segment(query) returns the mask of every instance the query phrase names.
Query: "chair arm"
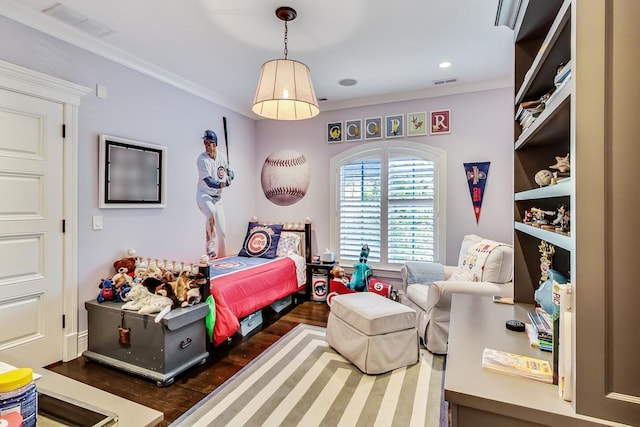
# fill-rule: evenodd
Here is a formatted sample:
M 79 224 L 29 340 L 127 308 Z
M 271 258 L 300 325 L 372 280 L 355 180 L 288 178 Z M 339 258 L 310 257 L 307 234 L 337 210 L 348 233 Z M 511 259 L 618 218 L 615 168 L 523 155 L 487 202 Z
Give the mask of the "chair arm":
M 403 264 L 400 271 L 402 280 L 402 286 L 401 290 L 406 293 L 408 285 L 413 284 L 408 282 L 408 274 L 407 265 Z M 443 265 L 444 275 L 445 280 L 447 280 L 455 270 L 458 267 L 452 266 Z M 426 265 L 430 262 L 425 262 Z
M 430 285 L 428 295 L 428 305 L 431 307 L 450 307 L 452 295 L 456 293 L 480 295 L 490 295 L 513 296 L 513 282 L 501 284 L 489 282 L 450 281 L 438 281 Z

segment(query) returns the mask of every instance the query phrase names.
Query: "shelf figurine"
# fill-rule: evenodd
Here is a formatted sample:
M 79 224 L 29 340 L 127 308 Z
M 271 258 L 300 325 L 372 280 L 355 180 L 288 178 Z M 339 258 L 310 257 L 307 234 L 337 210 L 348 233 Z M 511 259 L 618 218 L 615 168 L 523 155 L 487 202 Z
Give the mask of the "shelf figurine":
M 570 214 L 566 204 L 561 204 L 557 210 L 557 214 L 556 218 L 552 223 L 555 227 L 555 231 L 558 232 L 567 233 L 569 230 Z

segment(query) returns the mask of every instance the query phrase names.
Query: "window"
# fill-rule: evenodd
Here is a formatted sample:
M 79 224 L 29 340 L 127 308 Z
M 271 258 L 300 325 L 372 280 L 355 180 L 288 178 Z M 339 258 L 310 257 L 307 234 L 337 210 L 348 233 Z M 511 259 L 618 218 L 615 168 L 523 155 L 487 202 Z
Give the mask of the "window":
M 394 141 L 393 145 L 383 142 L 373 143 L 344 152 L 332 159 L 331 164 L 334 179 L 332 183 L 332 212 L 336 212 L 331 225 L 332 243 L 341 262 L 357 262 L 363 244 L 367 244 L 370 250 L 368 263 L 392 267 L 408 261 L 438 261 L 444 252 L 444 222 L 440 220 L 444 215 L 443 191 L 445 156 L 443 151 L 415 143 Z

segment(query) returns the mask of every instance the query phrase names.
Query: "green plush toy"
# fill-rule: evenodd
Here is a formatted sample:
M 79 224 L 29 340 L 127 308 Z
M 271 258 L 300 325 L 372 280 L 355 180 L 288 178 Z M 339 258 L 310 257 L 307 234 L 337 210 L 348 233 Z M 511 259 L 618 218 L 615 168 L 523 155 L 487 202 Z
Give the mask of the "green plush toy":
M 371 267 L 366 264 L 368 258 L 369 252 L 369 248 L 367 244 L 363 244 L 360 255 L 359 262 L 354 265 L 354 270 L 348 287 L 353 290 L 360 291 L 367 291 L 369 279 L 372 275 L 372 271 Z

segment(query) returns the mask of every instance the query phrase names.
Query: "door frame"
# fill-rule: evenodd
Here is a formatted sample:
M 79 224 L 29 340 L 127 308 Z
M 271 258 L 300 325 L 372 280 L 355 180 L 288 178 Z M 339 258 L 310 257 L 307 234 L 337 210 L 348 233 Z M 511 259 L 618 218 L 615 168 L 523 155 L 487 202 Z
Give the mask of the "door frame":
M 77 243 L 78 235 L 78 114 L 80 101 L 82 97 L 92 91 L 92 89 L 4 61 L 0 60 L 0 88 L 59 103 L 63 111 L 63 122 L 65 126 L 65 136 L 63 140 L 63 216 L 65 220 L 65 232 L 63 236 L 63 308 L 62 312 L 65 317 L 65 327 L 63 333 L 63 361 L 68 361 L 78 357 L 78 270 L 77 266 L 78 254 Z

